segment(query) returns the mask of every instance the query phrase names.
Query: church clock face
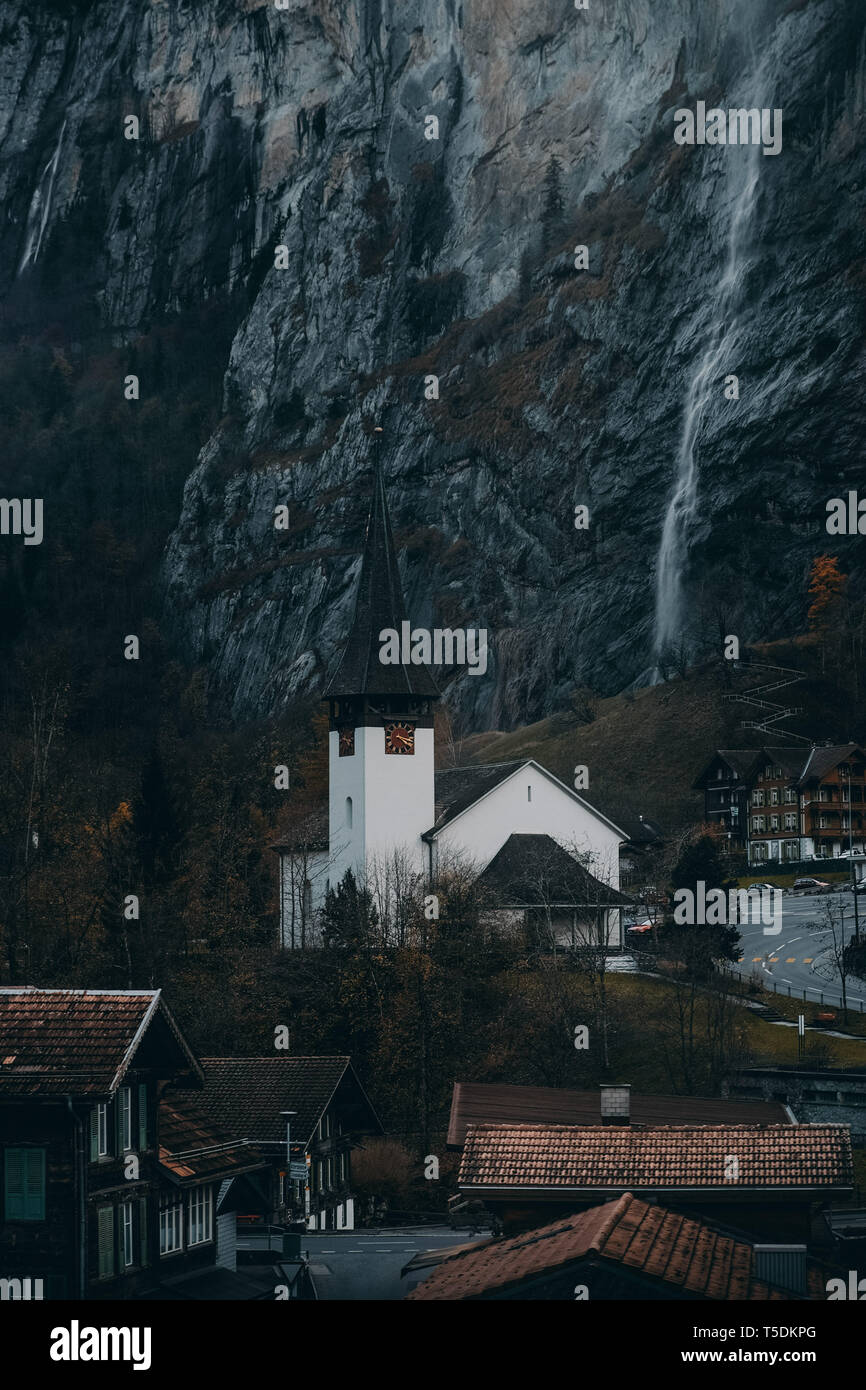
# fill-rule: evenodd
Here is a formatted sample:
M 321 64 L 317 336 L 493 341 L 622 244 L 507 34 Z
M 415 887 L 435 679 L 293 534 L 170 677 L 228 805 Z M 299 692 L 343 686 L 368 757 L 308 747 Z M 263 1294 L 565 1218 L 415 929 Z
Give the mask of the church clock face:
M 355 732 L 353 728 L 344 728 L 339 730 L 339 756 L 350 756 L 354 755 L 355 749 Z
M 404 722 L 394 722 L 385 725 L 385 754 L 413 754 L 415 750 L 415 725 Z

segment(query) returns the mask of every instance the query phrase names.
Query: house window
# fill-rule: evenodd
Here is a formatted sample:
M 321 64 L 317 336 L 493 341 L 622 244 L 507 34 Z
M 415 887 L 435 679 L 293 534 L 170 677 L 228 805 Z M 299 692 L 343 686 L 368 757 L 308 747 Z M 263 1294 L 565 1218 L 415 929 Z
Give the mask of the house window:
M 779 830 L 779 817 L 776 815 L 770 817 L 770 826 L 772 830 Z
M 531 803 L 532 797 L 532 789 L 531 785 L 527 785 L 527 801 Z
M 213 1210 L 213 1198 L 212 1187 L 203 1187 L 192 1190 L 189 1198 L 188 1243 L 191 1246 L 212 1240 Z
M 353 822 L 353 805 L 351 797 L 346 797 L 345 806 L 345 823 L 348 828 L 352 828 Z
M 787 813 L 785 816 L 785 828 L 789 830 L 796 829 L 796 813 Z
M 98 1267 L 98 1278 L 109 1278 L 113 1277 L 115 1270 L 114 1233 L 114 1207 L 106 1206 L 97 1209 Z
M 122 1247 L 123 1267 L 130 1267 L 134 1262 L 134 1227 L 133 1223 L 134 1211 L 134 1204 L 130 1200 L 121 1204 L 122 1240 Z
M 131 1091 L 129 1087 L 120 1088 L 118 1099 L 119 1109 L 119 1134 L 121 1146 L 124 1152 L 132 1149 L 133 1145 L 132 1138 L 132 1112 Z
M 752 801 L 754 806 L 764 806 L 764 793 L 761 791 L 754 791 Z
M 108 1112 L 109 1108 L 107 1103 L 100 1103 L 97 1107 L 97 1155 L 101 1157 L 109 1155 L 109 1141 Z
M 35 1148 L 6 1148 L 4 1156 L 4 1210 L 6 1221 L 45 1221 L 46 1149 Z
M 182 1202 L 179 1197 L 171 1196 L 161 1198 L 160 1207 L 160 1254 L 164 1255 L 179 1251 L 183 1249 L 182 1230 Z
M 794 802 L 796 797 L 795 789 L 791 788 L 787 788 L 785 792 L 785 799 L 789 804 Z
M 774 788 L 771 791 L 771 804 L 776 805 L 779 803 L 779 793 L 778 789 Z

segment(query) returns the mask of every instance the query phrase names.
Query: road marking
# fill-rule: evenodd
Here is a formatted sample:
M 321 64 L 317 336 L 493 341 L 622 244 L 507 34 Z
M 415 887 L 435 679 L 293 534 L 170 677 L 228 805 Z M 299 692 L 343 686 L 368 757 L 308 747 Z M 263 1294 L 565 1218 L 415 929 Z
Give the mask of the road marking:
M 781 977 L 781 982 L 790 984 L 793 982 L 784 977 Z
M 813 958 L 804 958 L 802 963 L 811 964 L 813 960 Z
M 777 957 L 770 957 L 769 960 L 771 964 L 776 963 L 778 963 L 779 958 Z
M 754 957 L 752 963 L 760 963 L 762 959 L 762 957 Z
M 793 958 L 786 958 L 786 962 L 784 963 L 796 963 L 796 958 L 792 957 Z
M 799 938 L 793 938 L 789 944 L 794 944 L 801 939 L 803 939 L 798 937 Z

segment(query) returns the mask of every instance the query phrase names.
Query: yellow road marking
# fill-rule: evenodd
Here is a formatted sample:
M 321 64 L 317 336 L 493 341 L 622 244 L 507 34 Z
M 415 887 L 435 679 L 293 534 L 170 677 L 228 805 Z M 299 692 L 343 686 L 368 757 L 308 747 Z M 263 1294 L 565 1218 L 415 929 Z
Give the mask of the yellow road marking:
M 786 962 L 784 963 L 795 963 L 796 959 L 797 958 L 786 958 Z
M 812 963 L 813 958 L 804 958 L 802 963 Z
M 762 959 L 762 957 L 754 957 L 752 963 L 759 963 Z

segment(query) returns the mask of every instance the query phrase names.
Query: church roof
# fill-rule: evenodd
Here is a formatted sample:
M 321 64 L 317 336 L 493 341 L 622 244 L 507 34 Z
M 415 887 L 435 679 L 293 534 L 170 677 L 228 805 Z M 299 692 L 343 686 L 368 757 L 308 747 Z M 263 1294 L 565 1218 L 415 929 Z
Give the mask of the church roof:
M 399 633 L 407 617 L 388 512 L 382 473 L 377 460 L 374 470 L 373 493 L 366 533 L 354 614 L 349 635 L 338 666 L 324 693 L 326 699 L 365 695 L 408 695 L 437 697 L 439 692 L 426 665 L 385 665 L 379 660 L 380 631 L 393 628 Z
M 562 789 L 565 794 L 587 808 L 621 835 L 624 841 L 630 838 L 626 831 L 598 806 L 574 792 L 534 759 L 523 758 L 500 763 L 472 765 L 441 770 L 435 774 L 435 822 L 422 838 L 427 839 L 436 835 L 449 823 L 523 767 L 532 766 Z
M 490 890 L 504 906 L 618 906 L 628 904 L 631 899 L 597 879 L 557 842 L 550 835 L 513 833 L 507 840 L 480 875 L 479 882 Z

